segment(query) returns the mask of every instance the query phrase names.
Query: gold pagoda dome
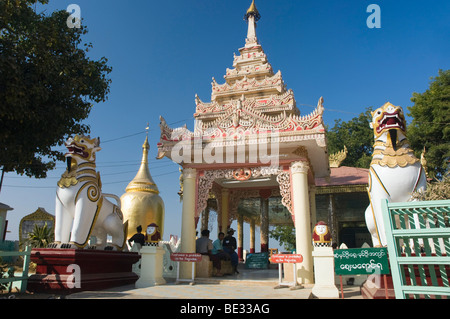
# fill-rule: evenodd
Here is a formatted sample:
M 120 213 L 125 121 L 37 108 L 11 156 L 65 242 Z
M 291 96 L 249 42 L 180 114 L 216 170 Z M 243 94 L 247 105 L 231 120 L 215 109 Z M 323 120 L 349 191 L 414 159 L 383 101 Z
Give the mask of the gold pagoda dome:
M 147 136 L 143 145 L 143 153 L 140 167 L 136 175 L 126 188 L 126 192 L 121 197 L 121 208 L 124 216 L 124 220 L 128 222 L 128 239 L 134 235 L 138 226 L 141 226 L 144 234 L 148 226 L 153 223 L 157 225 L 162 240 L 163 237 L 165 212 L 164 207 L 164 203 L 162 199 L 159 195 L 159 190 L 150 173 L 148 162 L 148 155 L 150 147 Z

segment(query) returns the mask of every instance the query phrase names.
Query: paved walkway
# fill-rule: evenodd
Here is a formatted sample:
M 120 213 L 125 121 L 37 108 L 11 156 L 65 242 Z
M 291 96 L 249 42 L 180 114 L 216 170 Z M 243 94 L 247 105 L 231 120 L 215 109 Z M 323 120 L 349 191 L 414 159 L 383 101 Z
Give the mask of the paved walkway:
M 214 284 L 199 284 L 192 286 L 187 284 L 177 285 L 170 283 L 166 285 L 146 288 L 135 289 L 133 285 L 127 286 L 101 291 L 76 293 L 66 296 L 66 299 L 193 299 L 230 299 L 234 300 L 245 299 L 312 299 L 311 292 L 312 288 L 307 288 L 296 290 L 291 290 L 288 288 L 276 289 L 266 286 L 250 286 Z M 358 287 L 352 286 L 344 287 L 344 299 L 363 299 L 361 295 Z
M 288 290 L 290 288 L 277 289 L 267 286 L 247 286 L 235 285 L 213 284 L 197 284 L 192 286 L 188 284 L 175 285 L 173 282 L 166 285 L 138 289 L 134 289 L 134 285 L 116 288 L 98 292 L 82 292 L 73 294 L 66 297 L 68 299 L 167 299 L 308 299 L 311 293 L 311 289 Z
M 292 290 L 288 287 L 274 289 L 278 284 L 278 271 L 273 269 L 267 270 L 241 270 L 240 275 L 229 276 L 225 276 L 221 278 L 197 279 L 195 286 L 188 283 L 177 284 L 173 281 L 169 281 L 165 285 L 136 289 L 134 285 L 113 288 L 101 291 L 81 292 L 66 296 L 67 299 L 193 299 L 290 299 L 308 299 L 313 298 L 311 292 L 313 286 Z M 344 289 L 344 299 L 362 299 L 359 287 L 355 286 L 346 286 Z

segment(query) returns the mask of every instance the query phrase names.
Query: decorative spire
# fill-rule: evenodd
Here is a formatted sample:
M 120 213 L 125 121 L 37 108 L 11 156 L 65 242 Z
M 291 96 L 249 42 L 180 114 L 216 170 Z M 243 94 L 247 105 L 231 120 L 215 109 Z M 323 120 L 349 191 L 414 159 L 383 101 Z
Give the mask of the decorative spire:
M 252 16 L 254 17 L 254 21 L 256 22 L 260 20 L 261 16 L 257 9 L 255 4 L 255 0 L 253 0 L 251 5 L 247 11 L 245 16 L 244 17 L 245 20 L 248 21 L 250 16 Z
M 258 11 L 255 4 L 255 0 L 253 0 L 251 5 L 247 11 L 244 17 L 244 20 L 246 20 L 248 24 L 248 30 L 246 42 L 246 46 L 251 46 L 258 43 L 258 41 L 256 35 L 256 22 L 260 20 L 261 16 Z
M 148 128 L 148 124 L 146 128 L 147 134 L 146 138 L 142 148 L 143 148 L 143 152 L 140 169 L 135 177 L 128 185 L 125 192 L 136 191 L 150 192 L 160 194 L 157 186 L 153 180 L 150 173 L 148 165 L 148 155 L 150 147 L 148 140 L 148 132 L 149 126 Z

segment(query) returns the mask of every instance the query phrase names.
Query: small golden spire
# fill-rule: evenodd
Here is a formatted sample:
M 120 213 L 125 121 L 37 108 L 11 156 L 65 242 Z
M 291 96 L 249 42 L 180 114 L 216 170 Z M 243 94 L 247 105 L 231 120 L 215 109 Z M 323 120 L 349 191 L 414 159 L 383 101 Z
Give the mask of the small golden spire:
M 150 147 L 148 140 L 148 130 L 149 128 L 147 124 L 146 131 L 147 129 L 147 135 L 143 145 L 142 144 L 143 153 L 140 167 L 134 179 L 130 182 L 126 188 L 126 192 L 135 191 L 151 192 L 153 193 L 160 194 L 157 186 L 153 180 L 149 170 L 148 163 L 148 155 Z
M 252 0 L 252 3 L 247 11 L 245 16 L 245 20 L 248 20 L 248 17 L 252 15 L 255 17 L 255 22 L 260 20 L 261 16 L 256 7 L 255 0 Z

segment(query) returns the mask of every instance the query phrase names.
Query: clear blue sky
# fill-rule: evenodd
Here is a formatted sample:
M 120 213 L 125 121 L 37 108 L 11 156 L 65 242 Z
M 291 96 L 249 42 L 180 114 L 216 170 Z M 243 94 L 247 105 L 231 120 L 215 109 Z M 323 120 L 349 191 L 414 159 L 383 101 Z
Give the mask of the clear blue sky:
M 95 105 L 86 123 L 91 126 L 91 135 L 101 137 L 103 150 L 97 155 L 98 168 L 102 175 L 103 191 L 121 196 L 139 168 L 146 124 L 150 122 L 150 170 L 165 202 L 166 211 L 165 240 L 172 234 L 180 235 L 181 207 L 177 193 L 179 189 L 178 166 L 166 159 L 156 162 L 156 145 L 159 140 L 159 116 L 163 115 L 174 128 L 186 124 L 193 130 L 194 97 L 196 92 L 204 102 L 210 101 L 212 76 L 222 84 L 226 68 L 232 68 L 233 52 L 244 46 L 247 26 L 242 18 L 252 0 L 177 0 L 165 1 L 143 0 L 124 1 L 112 0 L 51 0 L 49 5 L 36 7 L 38 11 L 65 10 L 70 3 L 80 5 L 83 22 L 90 30 L 84 40 L 93 43 L 92 58 L 107 57 L 113 69 L 111 92 L 107 102 Z M 404 107 L 411 106 L 412 92 L 424 92 L 428 87 L 430 77 L 437 75 L 439 69 L 450 69 L 450 2 L 446 0 L 423 1 L 385 0 L 319 1 L 257 0 L 256 4 L 262 16 L 257 29 L 258 37 L 275 71 L 281 70 L 287 87 L 294 90 L 297 104 L 303 115 L 311 113 L 322 95 L 325 100 L 325 124 L 333 126 L 335 119 L 350 120 L 370 106 L 378 107 L 388 101 Z M 61 161 L 45 180 L 35 180 L 10 173 L 6 174 L 0 197 L 0 201 L 14 208 L 8 215 L 9 227 L 8 240 L 18 239 L 19 220 L 41 206 L 54 215 L 56 182 L 66 167 Z M 381 29 L 369 29 L 366 24 L 367 6 L 373 2 L 381 7 Z

